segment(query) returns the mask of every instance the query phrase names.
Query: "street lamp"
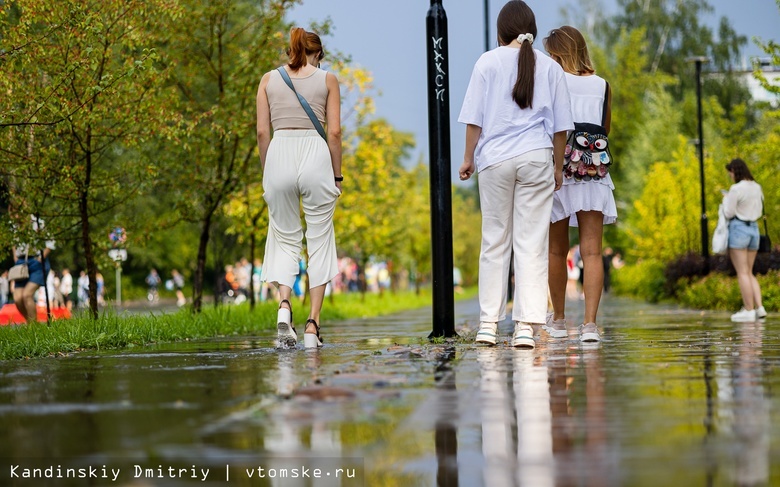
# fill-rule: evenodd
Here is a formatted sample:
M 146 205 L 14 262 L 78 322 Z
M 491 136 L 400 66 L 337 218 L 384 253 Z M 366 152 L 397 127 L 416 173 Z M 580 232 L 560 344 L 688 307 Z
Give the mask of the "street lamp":
M 490 42 L 490 33 L 489 24 L 490 20 L 489 13 L 489 0 L 484 0 L 484 22 L 485 48 L 485 52 L 489 51 L 491 43 Z
M 454 327 L 453 253 L 452 238 L 452 215 L 449 106 L 449 83 L 447 17 L 441 0 L 431 0 L 431 5 L 426 18 L 426 30 L 428 86 L 428 116 L 432 247 L 433 307 L 433 329 L 430 337 L 457 337 Z
M 695 63 L 696 73 L 697 112 L 698 122 L 698 145 L 700 177 L 701 205 L 701 234 L 702 256 L 705 262 L 705 268 L 708 273 L 709 270 L 709 251 L 708 222 L 706 213 L 705 192 L 704 157 L 704 150 L 702 112 L 701 79 L 701 67 L 703 63 L 708 63 L 710 58 L 702 56 L 687 57 L 685 62 Z

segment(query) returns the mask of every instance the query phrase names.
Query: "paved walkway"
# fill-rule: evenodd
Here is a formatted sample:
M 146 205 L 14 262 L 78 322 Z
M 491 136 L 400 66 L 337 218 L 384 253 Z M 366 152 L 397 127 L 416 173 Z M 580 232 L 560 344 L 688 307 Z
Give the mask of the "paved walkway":
M 139 486 L 198 485 L 534 486 L 657 486 L 780 485 L 780 333 L 774 316 L 759 324 L 731 324 L 727 313 L 702 313 L 606 297 L 602 307 L 603 344 L 582 347 L 574 334 L 582 303 L 571 303 L 570 340 L 553 340 L 540 330 L 536 350 L 515 350 L 506 344 L 512 324 L 502 323 L 503 342 L 496 347 L 477 347 L 467 340 L 432 345 L 425 339 L 431 328 L 429 310 L 323 325 L 324 348 L 317 351 L 272 349 L 272 336 L 242 337 L 164 345 L 118 353 L 84 353 L 62 358 L 0 363 L 0 485 L 118 485 Z M 473 337 L 478 312 L 475 300 L 456 306 L 456 327 L 462 336 Z M 45 474 L 48 466 L 52 475 L 96 471 L 93 478 L 24 479 L 23 472 Z

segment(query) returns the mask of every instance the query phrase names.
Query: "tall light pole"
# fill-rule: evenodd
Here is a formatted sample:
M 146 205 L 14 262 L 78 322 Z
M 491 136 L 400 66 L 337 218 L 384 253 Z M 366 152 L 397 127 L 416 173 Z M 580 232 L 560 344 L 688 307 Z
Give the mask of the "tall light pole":
M 490 20 L 489 13 L 489 0 L 484 0 L 484 18 L 485 52 L 490 51 L 490 33 L 489 24 Z
M 702 111 L 701 76 L 701 67 L 703 63 L 709 62 L 709 58 L 702 56 L 688 57 L 685 61 L 695 63 L 696 75 L 697 108 L 698 126 L 698 148 L 700 176 L 701 212 L 701 234 L 702 256 L 705 262 L 706 270 L 709 273 L 709 249 L 708 226 L 708 221 L 706 213 L 705 190 L 704 157 L 703 122 Z
M 431 0 L 431 5 L 426 18 L 427 73 L 428 83 L 428 112 L 431 224 L 432 240 L 433 314 L 433 330 L 429 337 L 452 337 L 457 335 L 454 328 L 453 248 L 452 243 L 452 188 L 450 164 L 449 85 L 447 23 L 446 13 L 442 5 L 442 0 Z

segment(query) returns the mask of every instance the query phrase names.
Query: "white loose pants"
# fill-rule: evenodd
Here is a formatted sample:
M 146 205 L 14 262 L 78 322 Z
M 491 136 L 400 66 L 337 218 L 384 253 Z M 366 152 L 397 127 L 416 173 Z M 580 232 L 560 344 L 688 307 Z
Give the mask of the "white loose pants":
M 514 302 L 512 320 L 530 323 L 544 323 L 546 318 L 548 289 L 548 239 L 554 189 L 554 169 L 552 149 L 538 149 L 488 167 L 479 172 L 479 191 L 482 216 L 482 239 L 479 269 L 480 322 L 499 322 L 506 318 L 506 299 L 511 253 L 514 247 Z
M 261 280 L 292 287 L 299 272 L 299 261 L 301 257 L 303 233 L 300 215 L 300 206 L 302 202 L 306 226 L 306 239 L 309 258 L 307 271 L 311 288 L 326 284 L 338 274 L 337 258 L 333 219 L 335 209 L 340 190 L 336 187 L 330 154 L 327 144 L 315 130 L 280 130 L 275 132 L 268 149 L 263 179 L 264 198 L 269 209 L 269 228 L 261 276 Z

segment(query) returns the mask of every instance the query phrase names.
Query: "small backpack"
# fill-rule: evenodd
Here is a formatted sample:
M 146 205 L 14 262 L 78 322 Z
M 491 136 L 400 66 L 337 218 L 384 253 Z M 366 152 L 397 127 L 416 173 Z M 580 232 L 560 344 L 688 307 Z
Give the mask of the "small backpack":
M 605 91 L 601 125 L 590 123 L 575 122 L 575 129 L 570 133 L 565 150 L 563 173 L 564 177 L 569 179 L 573 178 L 578 181 L 597 181 L 606 177 L 613 162 L 609 148 L 609 142 L 605 127 L 609 90 L 609 84 L 607 81 Z

